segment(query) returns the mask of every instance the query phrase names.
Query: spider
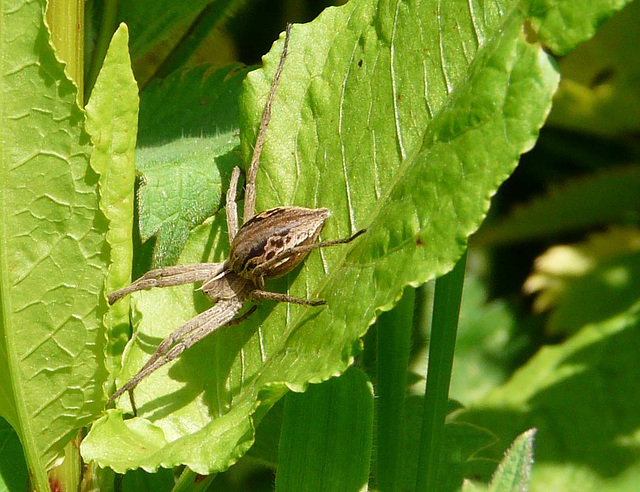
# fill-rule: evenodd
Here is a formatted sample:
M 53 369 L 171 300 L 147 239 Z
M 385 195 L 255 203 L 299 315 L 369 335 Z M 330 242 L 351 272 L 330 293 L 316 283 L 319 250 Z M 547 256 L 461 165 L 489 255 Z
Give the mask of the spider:
M 244 223 L 239 229 L 236 199 L 240 168 L 236 166 L 232 171 L 225 207 L 231 253 L 225 262 L 181 265 L 151 270 L 130 285 L 108 295 L 109 305 L 133 292 L 154 287 L 167 287 L 203 281 L 201 289 L 215 304 L 173 332 L 164 340 L 137 374 L 116 391 L 108 400 L 107 406 L 128 391 L 133 411 L 137 414 L 133 391 L 140 381 L 162 366 L 175 359 L 183 352 L 221 327 L 237 324 L 245 319 L 256 309 L 255 305 L 242 316 L 235 318 L 247 301 L 268 300 L 314 306 L 326 304 L 324 300 L 308 300 L 265 290 L 265 280 L 286 275 L 305 259 L 312 250 L 351 242 L 366 230 L 360 230 L 348 238 L 316 243 L 323 224 L 331 214 L 327 208 L 314 209 L 292 206 L 277 207 L 254 215 L 256 190 L 255 182 L 266 131 L 271 115 L 271 108 L 287 54 L 291 25 L 287 25 L 284 46 L 265 105 L 246 181 L 244 211 Z

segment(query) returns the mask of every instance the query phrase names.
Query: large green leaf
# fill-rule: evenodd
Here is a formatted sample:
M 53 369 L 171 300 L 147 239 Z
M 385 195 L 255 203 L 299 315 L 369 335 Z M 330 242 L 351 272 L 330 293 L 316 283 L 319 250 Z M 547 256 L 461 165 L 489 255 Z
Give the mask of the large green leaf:
M 531 148 L 548 112 L 559 77 L 545 51 L 522 32 L 532 27 L 525 20 L 540 19 L 556 7 L 552 2 L 531 12 L 519 2 L 501 2 L 485 6 L 459 1 L 441 5 L 430 2 L 396 3 L 355 0 L 342 7 L 326 10 L 314 23 L 293 28 L 290 50 L 269 127 L 258 182 L 258 209 L 281 205 L 327 206 L 334 213 L 324 229 L 323 240 L 344 237 L 365 226 L 369 231 L 351 245 L 313 253 L 300 270 L 270 286 L 298 296 L 327 299 L 327 307 L 312 308 L 264 303 L 245 324 L 217 332 L 141 383 L 136 392 L 140 417 L 123 421 L 119 410 L 112 410 L 94 426 L 84 442 L 84 456 L 120 470 L 141 466 L 148 469 L 184 463 L 201 474 L 230 467 L 251 443 L 254 423 L 288 389 L 299 390 L 343 372 L 360 348 L 360 338 L 378 313 L 393 306 L 406 286 L 420 284 L 450 269 L 464 250 L 468 235 L 477 229 L 487 211 L 491 195 L 514 168 L 521 153 Z M 122 382 L 135 372 L 162 338 L 208 305 L 199 293 L 185 287 L 141 293 L 134 298 L 137 335 L 128 352 Z M 250 74 L 243 100 L 243 145 L 248 156 L 282 44 L 265 61 L 265 69 Z M 222 216 L 193 232 L 180 262 L 224 258 L 225 236 Z M 582 2 L 560 2 L 593 26 L 615 6 L 600 2 L 592 18 Z M 565 34 L 547 29 L 547 38 Z
M 155 268 L 175 263 L 188 237 L 190 230 L 220 209 L 223 195 L 223 182 L 228 183 L 233 166 L 241 164 L 240 155 L 234 150 L 238 144 L 237 134 L 230 131 L 213 137 L 201 138 L 185 138 L 157 147 L 139 150 L 137 166 L 142 178 L 138 194 L 141 240 L 146 241 L 156 235 L 152 263 Z
M 148 147 L 170 142 L 181 137 L 198 137 L 213 136 L 230 131 L 237 132 L 238 126 L 238 96 L 248 68 L 235 64 L 227 67 L 215 70 L 206 65 L 189 70 L 175 73 L 161 81 L 150 84 L 141 95 L 141 101 L 138 142 L 141 147 Z
M 64 74 L 63 67 L 54 57 L 43 18 L 45 2 L 3 2 L 0 20 L 0 74 L 0 133 L 0 413 L 15 429 L 21 441 L 34 486 L 43 491 L 49 486 L 45 470 L 52 465 L 69 439 L 102 409 L 104 398 L 102 384 L 106 377 L 104 362 L 105 335 L 100 323 L 107 307 L 103 289 L 108 257 L 105 239 L 107 221 L 99 209 L 98 176 L 90 166 L 88 140 L 83 130 L 84 116 L 76 102 L 76 89 Z

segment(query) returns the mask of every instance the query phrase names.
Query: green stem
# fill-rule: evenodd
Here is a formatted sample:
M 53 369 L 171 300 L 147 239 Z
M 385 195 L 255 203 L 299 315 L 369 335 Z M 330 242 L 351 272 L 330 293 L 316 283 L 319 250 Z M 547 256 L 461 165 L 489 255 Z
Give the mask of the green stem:
M 436 280 L 433 316 L 429 353 L 427 378 L 424 403 L 423 420 L 420 443 L 416 490 L 430 492 L 439 490 L 437 480 L 439 471 L 440 455 L 444 439 L 445 419 L 447 411 L 449 389 L 462 293 L 467 255 L 466 251 L 452 271 Z
M 406 288 L 403 296 L 394 309 L 381 315 L 376 323 L 377 327 L 377 400 L 378 408 L 377 431 L 378 436 L 377 473 L 378 489 L 382 492 L 398 490 L 398 476 L 400 464 L 400 456 L 403 444 L 402 437 L 408 368 L 416 291 L 411 288 Z
M 217 475 L 218 474 L 204 475 L 200 475 L 193 471 L 187 467 L 185 467 L 177 482 L 173 487 L 172 492 L 187 492 L 185 491 L 193 492 L 206 491 Z

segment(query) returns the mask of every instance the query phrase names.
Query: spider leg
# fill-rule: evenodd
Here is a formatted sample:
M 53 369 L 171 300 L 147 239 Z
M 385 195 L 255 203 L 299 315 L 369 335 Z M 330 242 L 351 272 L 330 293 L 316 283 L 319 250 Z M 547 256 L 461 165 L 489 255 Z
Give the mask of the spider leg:
M 113 394 L 107 402 L 107 406 L 114 401 L 125 392 L 131 392 L 139 383 L 143 379 L 167 363 L 173 360 L 185 350 L 193 345 L 203 338 L 230 322 L 243 306 L 243 301 L 237 298 L 228 300 L 222 300 L 208 310 L 200 314 L 174 332 L 161 343 L 149 360 L 138 373 Z M 187 338 L 180 340 L 183 336 Z
M 260 157 L 265 137 L 266 129 L 271 117 L 271 107 L 282 72 L 287 54 L 291 28 L 290 24 L 286 26 L 284 45 L 278 67 L 277 67 L 267 99 L 261 120 L 257 137 L 246 181 L 244 210 L 243 221 L 245 223 L 254 216 L 255 209 L 256 187 L 255 182 L 257 174 Z
M 201 264 L 178 265 L 149 271 L 141 277 L 128 286 L 112 293 L 108 295 L 109 304 L 112 305 L 121 298 L 133 292 L 148 289 L 154 287 L 164 287 L 173 286 L 203 281 L 220 273 L 224 267 L 222 263 L 205 263 Z
M 236 166 L 233 170 L 231 175 L 229 188 L 226 195 L 226 205 L 225 205 L 227 225 L 230 245 L 233 241 L 238 231 L 238 219 L 236 198 L 237 196 L 237 187 L 240 174 L 240 168 Z
M 260 290 L 255 290 L 251 292 L 250 297 L 251 301 L 260 300 L 270 300 L 278 302 L 284 302 L 298 304 L 308 306 L 316 306 L 325 305 L 327 301 L 319 300 L 314 301 L 290 296 L 285 294 Z
M 288 250 L 283 251 L 272 258 L 263 262 L 254 268 L 252 275 L 256 277 L 262 277 L 265 272 L 284 259 L 285 259 L 296 254 L 308 252 L 312 250 L 348 243 L 352 241 L 365 232 L 366 232 L 366 229 L 361 229 L 351 236 L 347 238 L 317 243 L 302 245 L 294 247 Z

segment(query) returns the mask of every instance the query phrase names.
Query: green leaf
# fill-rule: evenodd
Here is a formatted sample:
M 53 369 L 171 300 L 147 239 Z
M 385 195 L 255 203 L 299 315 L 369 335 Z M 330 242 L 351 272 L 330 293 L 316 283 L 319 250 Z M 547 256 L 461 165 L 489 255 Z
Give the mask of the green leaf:
M 633 491 L 640 479 L 640 461 L 637 451 L 640 442 L 637 431 L 637 417 L 640 413 L 640 398 L 637 391 L 637 375 L 640 371 L 640 363 L 637 355 L 640 348 L 640 303 L 638 299 L 640 271 L 640 254 L 627 257 L 600 279 L 604 297 L 616 300 L 616 308 L 602 312 L 591 320 L 587 320 L 579 332 L 564 343 L 542 349 L 504 385 L 492 391 L 457 417 L 461 420 L 492 429 L 500 439 L 500 445 L 492 448 L 485 456 L 497 459 L 506 445 L 525 430 L 534 427 L 538 429 L 536 441 L 536 464 L 532 473 L 531 491 L 561 490 L 566 492 L 617 491 Z M 582 305 L 591 301 L 583 298 Z
M 142 94 L 141 103 L 139 144 L 150 148 L 140 148 L 137 154 L 137 165 L 142 177 L 138 197 L 139 201 L 141 238 L 144 242 L 154 235 L 155 239 L 152 264 L 156 267 L 175 263 L 186 241 L 190 230 L 212 215 L 220 208 L 232 168 L 241 163 L 239 154 L 234 150 L 239 144 L 238 131 L 238 95 L 247 69 L 232 66 L 211 72 L 207 66 L 171 76 L 165 81 L 151 85 Z
M 0 129 L 0 413 L 13 427 L 19 436 L 30 471 L 33 487 L 43 490 L 48 488 L 46 469 L 53 465 L 67 442 L 102 409 L 104 398 L 102 385 L 106 378 L 104 363 L 105 335 L 101 322 L 106 310 L 104 287 L 108 258 L 105 237 L 108 224 L 99 208 L 98 176 L 89 165 L 89 148 L 84 128 L 84 116 L 76 101 L 77 90 L 66 77 L 62 65 L 55 59 L 43 18 L 45 1 L 27 2 L 8 1 L 3 4 L 2 14 L 0 104 L 2 108 Z
M 527 12 L 521 5 L 507 2 L 487 9 L 464 2 L 450 2 L 435 15 L 431 3 L 393 4 L 355 0 L 341 7 L 326 10 L 316 21 L 293 29 L 289 55 L 274 106 L 258 178 L 258 209 L 263 210 L 276 205 L 327 206 L 333 213 L 323 232 L 323 240 L 344 237 L 364 226 L 369 231 L 351 245 L 314 252 L 294 274 L 270 284 L 270 288 L 303 297 L 327 299 L 327 306 L 318 308 L 264 303 L 247 322 L 212 335 L 142 382 L 136 391 L 140 417 L 122 422 L 120 414 L 113 412 L 94 426 L 85 440 L 93 458 L 101 464 L 125 469 L 141 466 L 151 469 L 184 463 L 199 474 L 227 469 L 252 443 L 254 422 L 288 389 L 300 390 L 344 372 L 360 349 L 360 338 L 380 311 L 391 309 L 407 285 L 417 285 L 451 269 L 486 213 L 492 195 L 515 166 L 521 153 L 531 148 L 549 109 L 559 76 L 541 46 L 528 42 L 521 31 L 528 16 L 546 16 L 546 11 Z M 143 292 L 134 297 L 137 334 L 127 354 L 122 381 L 139 369 L 160 340 L 209 304 L 191 287 Z M 281 42 L 265 61 L 265 70 L 250 73 L 242 105 L 243 131 L 243 146 L 248 156 L 281 49 Z M 223 258 L 227 247 L 222 216 L 193 232 L 180 259 L 182 263 Z M 146 435 L 163 434 L 166 443 L 147 450 L 139 449 Z M 577 11 L 586 11 L 584 4 L 563 2 Z M 147 420 L 144 427 L 131 428 L 139 420 Z
M 139 146 L 145 147 L 163 144 L 185 137 L 197 137 L 214 136 L 229 132 L 237 132 L 239 111 L 237 99 L 241 89 L 242 82 L 250 69 L 235 64 L 224 68 L 213 70 L 208 66 L 202 66 L 186 71 L 173 74 L 161 81 L 149 85 L 141 95 Z
M 532 0 L 530 7 L 532 25 L 537 31 L 541 41 L 553 51 L 559 55 L 565 55 L 579 44 L 592 37 L 600 25 L 614 12 L 625 6 L 630 0 L 598 0 L 583 2 L 569 2 L 561 0 Z
M 574 179 L 513 210 L 507 218 L 489 224 L 481 229 L 474 237 L 474 244 L 500 244 L 523 241 L 571 231 L 579 231 L 591 226 L 600 226 L 615 223 L 623 223 L 637 220 L 640 215 L 640 197 L 637 191 L 640 187 L 640 166 L 635 165 L 609 169 L 596 174 Z
M 223 194 L 222 182 L 228 183 L 233 167 L 241 163 L 239 154 L 233 150 L 238 146 L 237 133 L 228 132 L 213 137 L 205 138 L 184 138 L 162 146 L 138 150 L 137 158 L 139 170 L 142 174 L 142 182 L 138 192 L 138 197 L 140 220 L 140 234 L 143 242 L 156 235 L 152 263 L 154 267 L 165 266 L 176 262 L 192 228 L 211 216 L 220 208 Z
M 111 292 L 123 287 L 130 282 L 133 246 L 132 241 L 135 170 L 135 154 L 138 108 L 138 89 L 132 72 L 128 51 L 128 32 L 125 25 L 121 25 L 114 35 L 86 108 L 87 119 L 86 128 L 95 147 L 91 157 L 91 166 L 100 175 L 101 209 L 109 221 L 107 240 L 111 248 L 111 257 L 117 259 L 110 266 L 106 282 L 107 291 Z M 125 301 L 112 307 L 104 320 L 109 332 L 109 348 L 107 352 L 107 364 L 112 375 L 119 366 L 121 355 L 130 333 L 129 302 Z
M 340 377 L 312 387 L 305 394 L 289 394 L 286 398 L 279 452 L 279 459 L 276 477 L 276 487 L 277 491 L 366 490 L 369 474 L 373 420 L 373 388 L 366 375 L 360 370 L 353 368 Z
M 489 490 L 493 492 L 517 492 L 529 490 L 531 471 L 533 464 L 533 443 L 536 431 L 534 428 L 517 437 L 506 453 L 498 468 L 493 476 Z

